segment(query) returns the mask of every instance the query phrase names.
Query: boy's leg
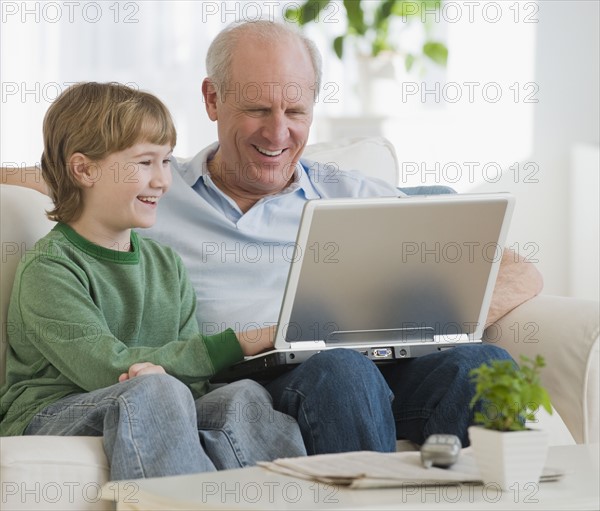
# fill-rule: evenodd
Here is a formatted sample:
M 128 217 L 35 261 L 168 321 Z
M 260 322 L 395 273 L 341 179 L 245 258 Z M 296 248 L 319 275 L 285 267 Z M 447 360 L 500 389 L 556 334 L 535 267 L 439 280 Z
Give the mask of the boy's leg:
M 270 461 L 277 458 L 287 457 L 304 456 L 306 452 L 297 422 L 291 417 L 273 409 L 271 395 L 259 384 L 250 380 L 243 380 L 218 387 L 196 401 L 198 424 L 198 431 L 203 447 L 218 470 L 237 468 L 255 465 L 257 461 Z
M 166 476 L 215 470 L 214 466 L 202 449 L 197 434 L 194 401 L 190 391 L 183 383 L 168 375 L 154 374 L 136 377 L 103 389 L 67 397 L 47 407 L 36 415 L 27 428 L 25 434 L 79 436 L 103 436 L 104 447 L 110 466 L 111 480 Z
M 511 359 L 507 352 L 497 347 L 483 344 L 478 344 L 459 347 L 413 359 L 402 360 L 395 364 L 380 367 L 395 396 L 393 408 L 398 438 L 408 439 L 421 445 L 429 435 L 440 433 L 456 434 L 465 448 L 469 444 L 467 427 L 472 423 L 473 413 L 469 406 L 474 393 L 474 385 L 470 382 L 469 371 L 485 362 L 497 359 Z
M 273 398 L 275 408 L 296 418 L 299 424 L 308 454 L 315 454 L 364 450 L 395 452 L 395 427 L 391 405 L 394 396 L 375 364 L 365 356 L 353 350 L 345 349 L 333 349 L 316 354 L 297 367 L 266 385 Z

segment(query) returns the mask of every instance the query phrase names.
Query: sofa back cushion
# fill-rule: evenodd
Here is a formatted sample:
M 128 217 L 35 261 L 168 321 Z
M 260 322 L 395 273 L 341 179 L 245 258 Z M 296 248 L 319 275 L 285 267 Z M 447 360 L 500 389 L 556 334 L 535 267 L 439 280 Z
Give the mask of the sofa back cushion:
M 8 340 L 7 329 L 11 327 L 7 323 L 7 312 L 15 273 L 19 260 L 26 250 L 32 247 L 36 241 L 52 230 L 54 223 L 46 218 L 45 211 L 52 208 L 52 202 L 50 198 L 34 190 L 18 186 L 8 185 L 0 185 L 0 232 L 1 248 L 0 309 L 1 317 L 0 362 L 0 385 L 4 383 L 5 375 L 5 358 Z
M 358 138 L 344 138 L 334 142 L 317 143 L 307 146 L 303 154 L 303 158 L 326 164 L 334 165 L 341 170 L 358 170 L 367 176 L 381 179 L 397 187 L 399 180 L 399 166 L 397 157 L 394 147 L 391 142 L 383 137 L 360 137 Z

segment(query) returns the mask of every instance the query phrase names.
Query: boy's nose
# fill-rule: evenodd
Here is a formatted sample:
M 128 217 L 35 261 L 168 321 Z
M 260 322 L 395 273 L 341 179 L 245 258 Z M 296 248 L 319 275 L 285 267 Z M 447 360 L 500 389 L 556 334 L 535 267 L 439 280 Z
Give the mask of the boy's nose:
M 171 182 L 171 171 L 170 166 L 164 166 L 160 163 L 155 166 L 150 183 L 152 187 L 159 188 L 163 188 L 169 186 Z

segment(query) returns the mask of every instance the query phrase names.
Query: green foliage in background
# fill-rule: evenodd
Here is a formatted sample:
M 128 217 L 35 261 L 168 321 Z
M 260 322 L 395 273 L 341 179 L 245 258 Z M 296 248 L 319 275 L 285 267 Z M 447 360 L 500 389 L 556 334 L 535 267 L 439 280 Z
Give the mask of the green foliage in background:
M 370 55 L 376 56 L 383 52 L 403 53 L 407 70 L 411 69 L 416 61 L 423 56 L 442 66 L 446 66 L 448 55 L 447 47 L 443 43 L 430 39 L 431 24 L 429 21 L 435 11 L 441 9 L 441 0 L 422 0 L 418 1 L 402 0 L 342 0 L 347 20 L 347 29 L 345 33 L 338 36 L 333 40 L 333 48 L 337 56 L 341 59 L 344 53 L 345 40 L 349 39 L 366 40 L 370 48 Z M 421 49 L 421 53 L 404 53 L 399 46 L 398 31 L 390 30 L 390 22 L 396 17 L 401 19 L 404 24 L 417 22 L 422 23 L 425 29 L 426 39 Z M 333 2 L 341 3 L 339 0 L 308 0 L 298 8 L 290 8 L 285 13 L 285 18 L 302 26 L 319 20 L 319 16 L 328 5 Z M 376 3 L 373 16 L 366 17 L 364 7 L 367 2 L 371 5 Z

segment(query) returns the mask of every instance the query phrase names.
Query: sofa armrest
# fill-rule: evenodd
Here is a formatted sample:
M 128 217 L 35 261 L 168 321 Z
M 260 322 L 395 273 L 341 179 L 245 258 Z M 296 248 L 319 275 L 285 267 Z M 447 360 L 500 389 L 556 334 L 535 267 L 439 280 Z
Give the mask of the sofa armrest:
M 553 404 L 577 443 L 597 443 L 599 439 L 599 384 L 598 380 L 599 312 L 599 302 L 572 298 L 544 295 L 539 295 L 516 308 L 485 331 L 484 340 L 506 349 L 518 363 L 520 354 L 533 358 L 537 353 L 544 357 L 547 365 L 542 371 L 542 381 L 549 393 Z

